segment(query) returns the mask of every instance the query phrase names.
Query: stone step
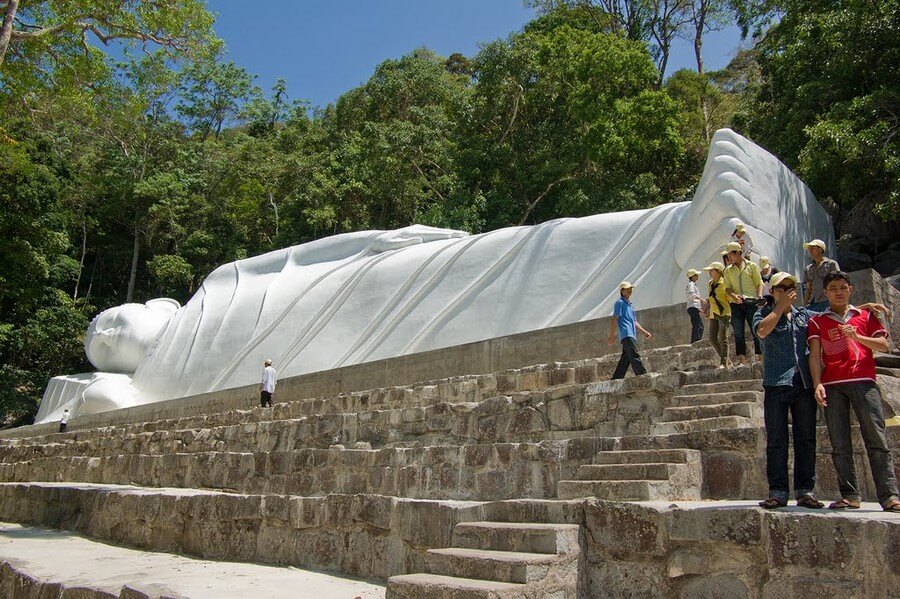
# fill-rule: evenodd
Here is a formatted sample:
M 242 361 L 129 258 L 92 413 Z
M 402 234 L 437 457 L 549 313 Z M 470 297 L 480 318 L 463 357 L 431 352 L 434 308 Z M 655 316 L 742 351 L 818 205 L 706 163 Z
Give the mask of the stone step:
M 52 439 L 72 439 L 79 435 L 117 435 L 121 430 L 147 432 L 164 430 L 209 429 L 224 425 L 235 425 L 318 416 L 339 416 L 343 414 L 401 409 L 425 408 L 440 403 L 450 404 L 480 402 L 497 395 L 552 390 L 562 386 L 603 381 L 609 377 L 609 367 L 618 357 L 611 354 L 603 357 L 576 361 L 537 365 L 511 370 L 422 382 L 405 386 L 373 389 L 326 397 L 306 398 L 279 402 L 272 408 L 258 408 L 251 401 L 246 409 L 219 409 L 203 415 L 192 415 L 119 424 L 98 424 L 81 429 L 77 417 L 71 422 L 67 433 L 47 433 L 47 425 L 35 426 L 35 434 L 30 436 L 27 428 L 9 432 L 15 439 L 0 439 L 0 445 L 30 439 L 43 443 Z M 707 359 L 711 348 L 704 346 L 693 347 L 685 345 L 647 350 L 646 357 L 654 372 L 672 372 L 692 368 L 694 364 Z M 102 415 L 91 416 L 91 422 L 104 422 Z M 127 414 L 118 413 L 118 421 Z
M 656 499 L 665 498 L 665 494 L 660 494 L 656 486 L 648 480 L 587 481 L 583 480 L 560 480 L 557 485 L 557 499 L 573 499 L 591 497 L 603 500 L 620 501 L 645 501 Z
M 749 418 L 762 418 L 762 403 L 739 402 L 701 405 L 679 407 L 664 408 L 661 418 L 661 422 L 692 421 L 720 417 L 737 416 Z
M 131 484 L 148 487 L 201 488 L 236 492 L 314 496 L 336 493 L 369 493 L 388 496 L 424 499 L 499 500 L 515 497 L 551 498 L 561 469 L 574 470 L 598 450 L 589 438 L 586 450 L 569 452 L 567 442 L 471 444 L 394 449 L 364 450 L 334 448 L 271 452 L 213 452 L 155 455 L 136 454 L 104 457 L 61 456 L 0 464 L 0 481 L 73 481 L 103 484 Z
M 700 458 L 700 451 L 687 449 L 655 449 L 653 450 L 632 450 L 602 451 L 597 453 L 593 460 L 594 464 L 601 465 L 628 464 L 671 463 L 697 463 Z
M 556 554 L 574 554 L 580 552 L 579 535 L 580 526 L 573 524 L 532 523 L 516 522 L 499 522 L 482 521 L 478 522 L 462 522 L 455 525 L 453 532 L 453 546 L 462 548 L 481 549 L 490 549 L 531 553 Z
M 747 428 L 715 429 L 669 434 L 643 434 L 631 435 L 615 438 L 599 438 L 597 442 L 612 449 L 621 450 L 679 450 L 683 449 L 700 450 L 707 450 L 711 448 L 726 447 L 730 450 L 745 452 L 749 455 L 755 455 L 759 451 L 764 451 L 765 432 L 761 423 Z
M 763 393 L 760 391 L 737 391 L 733 392 L 709 393 L 702 393 L 686 395 L 677 395 L 671 398 L 670 405 L 673 407 L 682 407 L 702 405 L 707 405 L 724 404 L 738 402 L 762 402 Z
M 661 463 L 649 463 L 645 464 L 612 464 L 604 465 L 590 464 L 580 466 L 577 472 L 578 480 L 597 481 L 638 480 L 669 480 L 672 470 L 677 467 L 673 464 Z
M 33 526 L 65 527 L 96 540 L 154 551 L 177 553 L 226 562 L 248 562 L 319 569 L 370 580 L 384 580 L 411 565 L 423 563 L 426 547 L 449 547 L 454 525 L 463 517 L 479 512 L 483 504 L 467 501 L 402 499 L 372 494 L 334 495 L 310 497 L 283 495 L 249 495 L 193 489 L 154 489 L 121 485 L 101 485 L 82 483 L 0 483 L 0 521 L 28 523 Z M 517 515 L 515 506 L 496 506 L 495 513 Z
M 728 369 L 701 369 L 685 372 L 685 376 L 684 385 L 716 383 L 736 381 L 755 380 L 762 380 L 762 362 L 752 365 L 746 365 L 738 366 Z
M 298 588 L 308 597 L 357 597 L 361 599 L 377 599 L 384 596 L 385 588 L 381 585 L 308 570 L 250 563 L 205 560 L 169 553 L 135 549 L 104 543 L 67 531 L 0 522 L 0 597 L 7 599 L 41 598 L 104 599 L 116 598 L 127 599 L 168 597 L 234 599 L 257 597 L 276 599 L 292 599 L 298 596 Z
M 761 379 L 755 378 L 750 379 L 742 379 L 717 382 L 694 384 L 686 384 L 675 394 L 679 395 L 697 395 L 723 393 L 732 393 L 746 391 L 763 391 Z
M 557 556 L 553 554 L 517 552 L 451 547 L 449 548 L 428 550 L 426 554 L 426 566 L 429 573 L 462 578 L 489 580 L 501 582 L 522 583 L 536 582 L 546 577 L 563 562 L 573 563 L 574 559 Z
M 760 425 L 749 417 L 737 416 L 722 416 L 717 417 L 694 420 L 667 422 L 660 422 L 653 425 L 651 431 L 652 436 L 694 433 L 724 429 L 752 428 Z
M 524 599 L 527 585 L 522 584 L 460 578 L 449 576 L 419 573 L 393 576 L 388 579 L 386 599 Z

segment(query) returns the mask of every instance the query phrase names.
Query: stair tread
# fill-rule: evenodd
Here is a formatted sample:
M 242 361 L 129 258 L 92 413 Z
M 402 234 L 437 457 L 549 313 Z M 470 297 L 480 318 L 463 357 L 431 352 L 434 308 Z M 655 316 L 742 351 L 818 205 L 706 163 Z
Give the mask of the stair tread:
M 554 531 L 577 530 L 581 527 L 577 524 L 555 523 L 539 523 L 517 522 L 483 521 L 474 521 L 470 522 L 461 522 L 456 524 L 456 528 L 475 527 L 522 530 Z
M 458 557 L 509 563 L 552 563 L 559 560 L 561 557 L 555 554 L 494 550 L 454 547 L 434 549 L 428 550 L 428 553 Z
M 305 588 L 314 596 L 321 596 L 326 589 L 341 597 L 367 597 L 384 596 L 384 585 L 295 567 L 288 568 L 271 565 L 236 561 L 206 559 L 141 548 L 123 546 L 90 538 L 74 532 L 0 521 L 0 563 L 6 562 L 9 568 L 30 579 L 36 585 L 46 585 L 40 597 L 59 596 L 61 584 L 63 596 L 118 597 L 124 584 L 133 591 L 127 596 L 146 596 L 159 597 L 161 587 L 166 588 L 165 596 L 182 597 L 215 597 L 223 599 L 237 599 L 254 596 L 282 599 L 297 597 L 297 588 Z M 25 593 L 30 597 L 39 595 Z

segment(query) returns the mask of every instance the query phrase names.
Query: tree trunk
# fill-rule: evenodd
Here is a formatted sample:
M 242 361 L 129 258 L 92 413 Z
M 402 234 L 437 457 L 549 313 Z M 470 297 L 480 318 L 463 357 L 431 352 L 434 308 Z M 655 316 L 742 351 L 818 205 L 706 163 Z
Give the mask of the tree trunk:
M 82 221 L 82 227 L 83 233 L 81 255 L 78 273 L 73 293 L 73 299 L 77 299 L 79 286 L 83 271 L 86 253 L 86 242 L 87 238 L 86 217 Z
M 659 77 L 656 85 L 656 89 L 659 90 L 661 89 L 664 82 L 664 77 L 667 66 L 669 55 L 669 49 L 668 45 L 664 47 L 661 44 L 660 50 L 661 54 L 659 68 Z
M 704 120 L 704 129 L 705 141 L 709 144 L 711 137 L 711 127 L 708 100 L 706 92 L 706 83 L 704 73 L 704 68 L 702 55 L 702 51 L 704 19 L 701 18 L 696 29 L 694 41 L 694 48 L 697 65 L 698 73 L 703 79 L 703 88 L 701 92 L 701 108 Z
M 15 17 L 20 0 L 7 0 L 6 8 L 2 24 L 0 27 L 0 67 L 2 67 L 6 52 L 10 43 Z
M 126 296 L 126 303 L 132 302 L 136 280 L 136 274 L 139 256 L 139 227 L 137 221 L 135 222 L 134 233 L 133 250 L 130 274 Z

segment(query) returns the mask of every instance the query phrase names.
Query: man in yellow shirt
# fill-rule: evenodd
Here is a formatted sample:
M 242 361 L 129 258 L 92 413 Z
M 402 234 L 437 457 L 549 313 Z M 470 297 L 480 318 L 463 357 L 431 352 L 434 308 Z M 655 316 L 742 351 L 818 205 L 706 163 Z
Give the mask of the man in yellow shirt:
M 758 265 L 744 258 L 741 245 L 736 242 L 730 242 L 726 248 L 732 263 L 726 268 L 723 276 L 725 284 L 725 291 L 730 301 L 731 311 L 731 323 L 734 331 L 735 339 L 736 353 L 741 364 L 748 364 L 745 334 L 745 323 L 750 329 L 753 336 L 755 356 L 761 355 L 761 350 L 758 339 L 753 331 L 753 318 L 757 308 L 758 300 L 762 297 L 763 285 Z

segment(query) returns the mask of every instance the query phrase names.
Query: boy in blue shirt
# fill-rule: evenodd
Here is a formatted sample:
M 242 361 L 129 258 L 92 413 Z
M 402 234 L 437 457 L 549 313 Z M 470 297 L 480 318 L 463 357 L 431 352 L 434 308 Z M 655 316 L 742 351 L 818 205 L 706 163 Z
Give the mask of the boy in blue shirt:
M 626 281 L 619 284 L 620 297 L 615 304 L 608 337 L 608 344 L 613 345 L 616 339 L 616 332 L 622 345 L 622 354 L 611 379 L 620 379 L 624 377 L 630 363 L 635 375 L 641 375 L 647 372 L 635 347 L 636 331 L 640 331 L 648 340 L 652 335 L 636 321 L 635 310 L 630 300 L 633 290 L 633 285 Z

